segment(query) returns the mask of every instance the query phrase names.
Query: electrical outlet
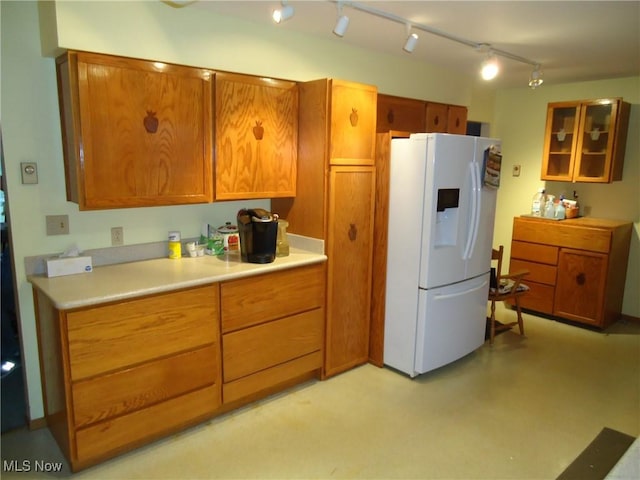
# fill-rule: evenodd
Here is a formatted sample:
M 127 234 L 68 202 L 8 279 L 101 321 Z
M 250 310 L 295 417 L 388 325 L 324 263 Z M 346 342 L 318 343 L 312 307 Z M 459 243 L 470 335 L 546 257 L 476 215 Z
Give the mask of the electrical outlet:
M 124 244 L 123 229 L 123 227 L 112 227 L 111 230 L 111 245 L 114 246 L 120 246 Z
M 512 175 L 515 177 L 520 176 L 521 170 L 521 165 L 515 165 L 513 166 Z
M 68 215 L 53 215 L 49 216 L 46 216 L 46 235 L 64 235 L 69 234 L 69 220 Z

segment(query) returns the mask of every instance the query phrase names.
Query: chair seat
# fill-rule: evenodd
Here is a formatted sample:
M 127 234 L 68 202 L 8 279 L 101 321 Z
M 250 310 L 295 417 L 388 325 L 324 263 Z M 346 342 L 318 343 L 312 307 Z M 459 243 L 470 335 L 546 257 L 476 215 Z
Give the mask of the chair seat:
M 492 287 L 490 289 L 490 294 L 495 295 L 495 294 L 500 295 L 506 295 L 511 293 L 516 282 L 510 280 L 502 283 L 498 288 Z M 514 293 L 520 292 L 524 292 L 529 290 L 529 286 L 523 283 L 519 283 Z

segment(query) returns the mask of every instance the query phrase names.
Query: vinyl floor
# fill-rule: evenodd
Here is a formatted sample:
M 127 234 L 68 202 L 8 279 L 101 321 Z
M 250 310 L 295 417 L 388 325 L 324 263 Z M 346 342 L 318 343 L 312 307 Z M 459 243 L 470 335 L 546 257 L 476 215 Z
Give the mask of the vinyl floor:
M 486 344 L 477 351 L 452 364 L 412 380 L 388 368 L 365 365 L 325 381 L 309 382 L 73 475 L 77 479 L 554 479 L 575 459 L 605 426 L 636 437 L 640 431 L 640 324 L 618 322 L 603 333 L 525 314 L 526 337 L 519 336 L 516 330 L 499 335 L 492 347 Z M 35 462 L 62 462 L 62 455 L 46 429 L 29 432 L 23 429 L 2 435 L 3 479 L 64 478 L 70 475 L 65 462 L 60 473 L 35 472 Z M 10 461 L 25 462 L 31 471 L 8 472 Z M 498 315 L 508 320 L 516 313 L 500 308 Z

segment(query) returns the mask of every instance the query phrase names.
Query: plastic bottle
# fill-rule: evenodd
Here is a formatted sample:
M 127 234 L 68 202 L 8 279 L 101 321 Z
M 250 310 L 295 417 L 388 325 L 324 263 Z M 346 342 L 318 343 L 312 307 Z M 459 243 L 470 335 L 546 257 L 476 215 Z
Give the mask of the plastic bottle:
M 169 239 L 168 243 L 169 251 L 169 258 L 174 259 L 180 259 L 182 255 L 181 248 L 181 237 L 179 231 L 170 231 L 169 234 Z
M 560 220 L 565 219 L 566 213 L 566 212 L 563 201 L 564 199 L 563 195 L 562 197 L 561 195 L 560 200 L 556 206 L 555 207 L 555 218 Z
M 532 201 L 531 214 L 533 216 L 539 217 L 544 215 L 545 209 L 545 202 L 546 198 L 545 193 L 545 188 L 539 188 L 537 192 L 533 197 Z

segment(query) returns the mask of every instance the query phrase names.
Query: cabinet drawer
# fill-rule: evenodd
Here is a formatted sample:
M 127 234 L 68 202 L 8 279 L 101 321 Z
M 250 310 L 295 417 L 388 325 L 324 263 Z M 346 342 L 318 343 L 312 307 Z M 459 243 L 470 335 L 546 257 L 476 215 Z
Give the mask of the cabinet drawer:
M 553 311 L 554 295 L 554 287 L 552 286 L 531 282 L 526 282 L 530 289 L 528 293 L 520 297 L 520 304 L 522 308 L 546 314 L 551 315 Z M 509 302 L 508 303 L 513 304 L 513 302 Z
M 603 228 L 591 228 L 570 223 L 565 224 L 548 220 L 540 220 L 515 218 L 514 221 L 512 239 L 526 242 L 530 242 L 544 244 L 552 246 L 564 247 L 605 253 L 609 252 L 611 245 L 611 231 Z
M 509 271 L 514 272 L 525 270 L 529 270 L 529 274 L 524 278 L 523 283 L 535 282 L 542 283 L 549 285 L 555 285 L 556 281 L 557 267 L 553 266 L 515 259 L 511 259 Z
M 207 286 L 149 297 L 67 313 L 68 342 L 71 377 L 73 381 L 135 365 L 152 359 L 177 353 L 218 342 L 217 320 L 218 310 L 218 285 Z
M 530 260 L 534 262 L 552 265 L 557 265 L 559 247 L 518 241 L 512 241 L 511 248 L 511 259 L 515 258 L 523 260 Z
M 325 288 L 325 268 L 323 263 L 300 268 L 292 269 L 255 277 L 226 282 L 221 285 L 222 332 L 225 333 L 308 310 L 324 306 Z
M 306 355 L 244 377 L 223 385 L 223 402 L 227 404 L 261 391 L 268 389 L 274 386 L 300 376 L 308 372 L 321 369 L 323 360 L 321 351 L 317 351 Z
M 76 428 L 82 427 L 131 412 L 210 385 L 219 384 L 218 364 L 219 365 L 218 345 L 150 362 L 130 369 L 78 382 L 72 386 L 74 420 Z
M 78 467 L 82 468 L 113 455 L 130 447 L 139 445 L 149 440 L 182 428 L 211 416 L 220 403 L 220 391 L 219 386 L 210 386 L 153 406 L 76 431 L 76 451 Z
M 225 383 L 321 349 L 323 340 L 324 320 L 324 309 L 316 309 L 311 311 L 223 335 L 223 377 Z

